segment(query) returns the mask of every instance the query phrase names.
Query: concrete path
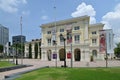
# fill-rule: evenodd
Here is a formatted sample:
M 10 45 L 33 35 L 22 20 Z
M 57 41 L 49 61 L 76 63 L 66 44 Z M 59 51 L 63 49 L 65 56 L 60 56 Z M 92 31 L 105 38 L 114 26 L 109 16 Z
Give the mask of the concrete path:
M 24 59 L 23 62 L 23 64 L 30 65 L 34 65 L 32 66 L 19 69 L 11 70 L 12 71 L 1 72 L 0 75 L 0 80 L 4 80 L 4 77 L 7 76 L 19 73 L 26 71 L 28 71 L 43 67 L 45 66 L 56 67 L 56 61 L 42 61 L 38 59 Z M 73 62 L 73 67 L 106 67 L 106 61 L 97 61 L 95 62 Z M 108 63 L 108 67 L 118 67 L 119 66 L 120 68 L 120 61 L 118 60 L 109 60 Z M 64 64 L 63 60 L 61 63 L 61 61 L 57 61 L 57 67 L 61 67 L 61 65 L 65 65 Z M 72 62 L 68 61 L 66 62 L 68 67 L 71 67 L 71 63 Z M 18 63 L 21 64 L 21 59 L 20 60 L 19 58 Z

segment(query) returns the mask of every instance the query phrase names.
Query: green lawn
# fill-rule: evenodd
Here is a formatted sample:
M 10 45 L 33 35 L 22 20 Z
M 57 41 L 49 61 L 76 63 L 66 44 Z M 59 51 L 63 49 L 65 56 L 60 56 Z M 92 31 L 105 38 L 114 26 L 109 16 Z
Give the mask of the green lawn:
M 0 68 L 13 66 L 16 64 L 13 64 L 7 61 L 0 61 Z
M 29 73 L 23 74 L 20 78 L 14 79 L 17 80 L 120 80 L 120 68 L 106 68 L 108 69 L 104 68 L 65 68 L 67 69 L 63 68 L 43 68 L 45 69 L 40 69 Z

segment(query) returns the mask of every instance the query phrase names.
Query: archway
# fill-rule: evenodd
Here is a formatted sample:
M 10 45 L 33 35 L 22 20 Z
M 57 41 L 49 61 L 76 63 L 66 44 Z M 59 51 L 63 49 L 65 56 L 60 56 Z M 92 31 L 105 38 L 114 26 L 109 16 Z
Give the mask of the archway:
M 59 50 L 59 57 L 60 61 L 64 61 L 65 59 L 64 49 L 63 48 Z
M 81 55 L 80 48 L 79 50 L 78 48 L 74 50 L 74 57 L 75 61 L 80 61 L 81 59 Z
M 47 57 L 50 62 L 51 60 L 51 56 L 52 52 L 53 51 L 49 50 L 47 52 Z

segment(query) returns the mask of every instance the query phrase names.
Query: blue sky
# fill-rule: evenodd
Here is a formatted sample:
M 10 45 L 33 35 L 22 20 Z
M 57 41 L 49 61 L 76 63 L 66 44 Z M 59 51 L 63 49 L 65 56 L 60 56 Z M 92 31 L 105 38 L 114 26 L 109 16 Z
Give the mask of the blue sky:
M 69 18 L 81 16 L 85 15 L 89 15 L 91 18 L 91 24 L 101 22 L 106 24 L 104 28 L 112 28 L 115 34 L 115 41 L 119 41 L 120 39 L 119 37 L 120 31 L 119 25 L 120 21 L 120 0 L 0 0 L 0 24 L 1 24 L 9 28 L 10 36 L 10 40 L 11 42 L 11 37 L 16 35 L 20 35 L 20 19 L 21 15 L 23 17 L 22 21 L 23 27 L 23 35 L 25 35 L 27 39 L 27 41 L 31 41 L 31 39 L 41 38 L 40 37 L 40 30 L 39 26 L 42 24 L 46 23 L 53 22 L 55 18 L 55 16 L 54 3 L 56 6 L 56 19 L 57 21 L 65 19 L 69 19 Z

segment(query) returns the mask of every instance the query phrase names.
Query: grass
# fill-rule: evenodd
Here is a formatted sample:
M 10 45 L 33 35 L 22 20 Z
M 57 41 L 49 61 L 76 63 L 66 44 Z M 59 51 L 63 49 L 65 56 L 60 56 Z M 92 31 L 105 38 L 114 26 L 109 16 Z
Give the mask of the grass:
M 13 66 L 16 64 L 13 64 L 7 61 L 0 61 L 0 68 L 8 67 Z
M 45 69 L 40 69 L 29 73 L 23 74 L 20 78 L 14 79 L 17 80 L 120 80 L 120 68 L 65 68 L 67 69 L 63 68 L 43 68 Z

